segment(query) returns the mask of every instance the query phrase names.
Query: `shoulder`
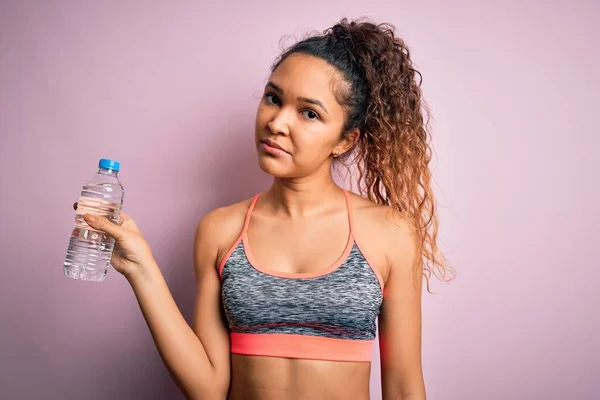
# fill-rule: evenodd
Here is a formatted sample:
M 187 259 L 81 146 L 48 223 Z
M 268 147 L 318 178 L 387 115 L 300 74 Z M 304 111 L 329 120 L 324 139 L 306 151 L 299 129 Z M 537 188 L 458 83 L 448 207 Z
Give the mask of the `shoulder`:
M 394 229 L 399 229 L 403 231 L 411 231 L 412 227 L 409 219 L 405 214 L 386 205 L 381 205 L 357 194 L 349 192 L 353 212 L 369 219 L 377 228 Z
M 241 229 L 243 225 L 248 208 L 252 200 L 251 199 L 247 199 L 234 204 L 216 208 L 210 211 L 203 216 L 197 225 L 197 229 L 201 232 L 222 233 L 226 233 L 239 227 Z
M 205 214 L 197 224 L 194 245 L 195 252 L 199 252 L 211 255 L 215 262 L 236 242 L 242 231 L 247 211 L 251 203 L 252 199 L 247 199 L 234 204 L 216 208 Z
M 357 194 L 351 194 L 352 211 L 354 219 L 354 230 L 365 250 L 367 250 L 382 268 L 381 275 L 388 278 L 393 268 L 404 268 L 408 265 L 413 266 L 418 255 L 419 241 L 419 233 L 412 221 L 404 213 L 385 205 L 377 204 Z

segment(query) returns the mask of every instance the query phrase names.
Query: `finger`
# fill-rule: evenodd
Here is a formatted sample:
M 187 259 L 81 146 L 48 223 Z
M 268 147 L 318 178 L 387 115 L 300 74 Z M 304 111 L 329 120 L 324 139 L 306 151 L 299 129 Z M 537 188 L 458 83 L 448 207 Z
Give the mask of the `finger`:
M 128 215 L 122 212 L 121 213 L 120 215 L 123 219 L 122 227 L 123 226 L 140 234 L 141 234 L 139 227 L 138 227 L 136 222 Z
M 119 226 L 122 226 L 124 222 L 124 217 L 122 216 L 120 216 L 118 223 Z
M 105 217 L 88 214 L 85 214 L 84 217 L 85 221 L 94 229 L 108 233 L 111 236 L 116 239 L 123 237 L 124 232 L 122 227 L 110 221 Z

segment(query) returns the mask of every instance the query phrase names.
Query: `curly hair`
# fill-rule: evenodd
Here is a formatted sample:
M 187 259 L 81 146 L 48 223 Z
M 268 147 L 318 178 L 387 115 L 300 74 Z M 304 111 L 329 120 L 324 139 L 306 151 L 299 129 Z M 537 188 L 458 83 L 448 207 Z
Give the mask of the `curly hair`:
M 422 267 L 426 279 L 428 292 L 431 274 L 443 281 L 449 281 L 454 272 L 437 246 L 438 223 L 436 205 L 431 185 L 432 176 L 429 167 L 432 153 L 429 128 L 425 116 L 429 117 L 429 110 L 423 99 L 421 88 L 422 76 L 413 66 L 409 49 L 403 40 L 395 35 L 393 25 L 386 23 L 378 24 L 362 20 L 349 21 L 345 18 L 321 33 L 316 33 L 296 43 L 281 54 L 271 67 L 272 72 L 292 53 L 301 53 L 311 55 L 324 60 L 336 68 L 341 75 L 343 84 L 337 85 L 336 98 L 346 112 L 346 121 L 341 133 L 342 137 L 357 127 L 361 133 L 355 147 L 344 155 L 358 170 L 358 188 L 361 195 L 378 204 L 386 205 L 402 213 L 415 227 L 419 237 L 422 263 L 417 264 L 417 268 Z

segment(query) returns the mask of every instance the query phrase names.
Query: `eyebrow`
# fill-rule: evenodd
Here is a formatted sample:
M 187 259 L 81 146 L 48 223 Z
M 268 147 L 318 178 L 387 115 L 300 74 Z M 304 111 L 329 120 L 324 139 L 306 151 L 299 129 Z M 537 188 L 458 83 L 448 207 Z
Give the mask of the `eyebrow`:
M 297 97 L 296 99 L 299 101 L 308 103 L 316 105 L 323 109 L 327 114 L 328 112 L 326 108 L 320 100 L 303 97 Z M 284 94 L 283 90 L 277 85 L 270 81 L 267 84 L 268 87 L 271 87 L 282 94 Z

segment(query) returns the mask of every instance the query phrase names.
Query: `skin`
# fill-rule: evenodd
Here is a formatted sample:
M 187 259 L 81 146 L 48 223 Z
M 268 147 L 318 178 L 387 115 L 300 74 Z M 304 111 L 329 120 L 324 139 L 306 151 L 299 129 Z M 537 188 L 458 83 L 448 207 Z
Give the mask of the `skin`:
M 132 219 L 126 215 L 118 226 L 103 218 L 85 218 L 90 225 L 114 236 L 118 244 L 111 263 L 131 284 L 162 358 L 174 379 L 188 398 L 267 400 L 272 399 L 369 399 L 370 362 L 337 362 L 230 354 L 228 330 L 221 306 L 218 266 L 239 236 L 250 201 L 246 200 L 231 206 L 215 209 L 202 218 L 196 232 L 194 255 L 198 291 L 192 327 L 187 325 L 173 300 L 147 243 Z M 338 73 L 324 61 L 307 55 L 295 54 L 287 58 L 271 75 L 256 114 L 255 140 L 260 168 L 274 177 L 272 186 L 260 196 L 250 220 L 248 236 L 254 258 L 264 269 L 280 272 L 314 272 L 326 268 L 338 259 L 346 246 L 350 231 L 343 191 L 332 181 L 331 166 L 335 156 L 351 150 L 360 134 L 358 129 L 341 136 L 346 111 L 336 102 L 335 91 L 343 84 Z M 409 222 L 399 213 L 352 194 L 350 205 L 353 216 L 353 232 L 370 264 L 381 272 L 385 287 L 379 325 L 383 399 L 426 399 L 421 360 L 421 305 L 422 271 L 417 236 Z M 265 150 L 261 143 L 266 138 L 282 147 L 287 153 L 276 157 Z

